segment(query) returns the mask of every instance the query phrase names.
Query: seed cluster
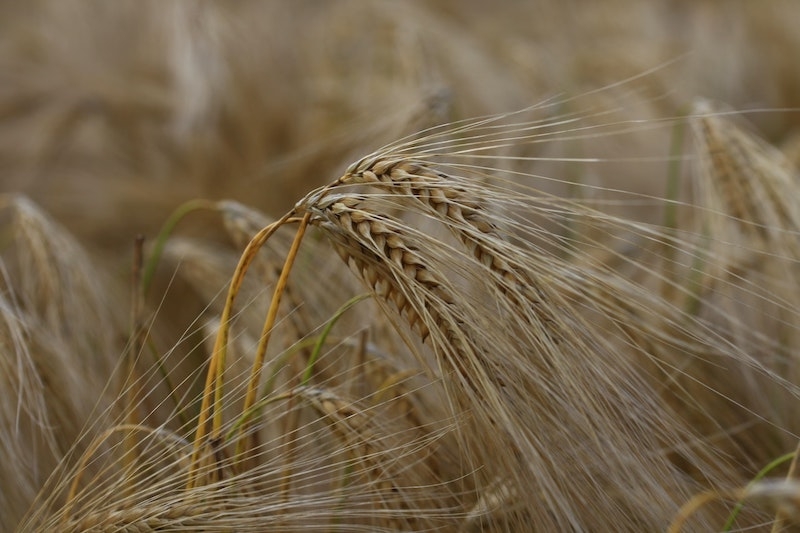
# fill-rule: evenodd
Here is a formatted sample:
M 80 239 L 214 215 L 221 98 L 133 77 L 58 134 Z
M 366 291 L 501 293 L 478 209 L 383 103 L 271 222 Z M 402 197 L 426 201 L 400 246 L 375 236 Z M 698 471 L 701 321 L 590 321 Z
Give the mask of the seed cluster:
M 429 268 L 417 249 L 411 244 L 399 222 L 390 218 L 370 212 L 365 204 L 365 198 L 357 196 L 341 196 L 332 198 L 310 209 L 319 217 L 316 221 L 326 228 L 334 241 L 339 255 L 362 280 L 383 300 L 391 302 L 424 341 L 431 335 L 426 320 L 421 319 L 422 313 L 431 313 L 434 323 L 441 323 L 440 306 L 453 303 L 452 291 L 441 277 Z M 409 291 L 409 282 L 413 284 L 424 291 Z
M 446 174 L 432 170 L 424 165 L 413 161 L 380 160 L 362 163 L 350 169 L 341 182 L 347 184 L 367 184 L 379 187 L 391 193 L 416 200 L 438 216 L 463 244 L 469 254 L 490 271 L 498 289 L 517 308 L 535 308 L 535 317 L 545 334 L 556 343 L 563 337 L 551 312 L 543 302 L 548 300 L 543 285 L 533 278 L 531 270 L 508 259 L 508 253 L 503 253 L 505 242 L 484 210 L 483 203 L 478 197 Z

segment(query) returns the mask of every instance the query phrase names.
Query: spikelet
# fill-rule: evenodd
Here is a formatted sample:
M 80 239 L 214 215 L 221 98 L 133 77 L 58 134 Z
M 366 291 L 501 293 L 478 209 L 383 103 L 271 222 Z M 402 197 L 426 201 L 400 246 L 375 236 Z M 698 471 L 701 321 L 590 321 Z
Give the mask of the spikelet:
M 541 500 L 523 509 L 513 520 L 530 521 L 543 529 L 567 527 L 571 516 L 583 513 L 570 511 L 568 502 L 591 501 L 590 506 L 638 505 L 635 501 L 615 502 L 614 478 L 598 479 L 615 469 L 602 467 L 593 459 L 580 462 L 583 470 L 561 469 L 552 451 L 564 451 L 577 441 L 595 442 L 599 448 L 621 450 L 635 441 L 637 449 L 630 448 L 619 456 L 633 457 L 649 446 L 659 447 L 658 440 L 645 444 L 644 435 L 672 440 L 688 428 L 668 435 L 655 423 L 647 430 L 647 417 L 634 414 L 637 408 L 657 409 L 654 399 L 631 388 L 623 396 L 637 401 L 620 410 L 621 390 L 636 381 L 623 360 L 614 357 L 615 345 L 599 341 L 599 332 L 580 317 L 586 310 L 571 306 L 560 290 L 566 287 L 581 295 L 577 279 L 550 257 L 532 256 L 526 248 L 513 246 L 494 234 L 494 224 L 482 221 L 479 198 L 490 196 L 494 191 L 475 182 L 461 181 L 393 160 L 378 170 L 395 169 L 395 192 L 413 200 L 402 207 L 424 218 L 432 213 L 456 236 L 458 245 L 417 230 L 412 222 L 387 215 L 393 203 L 380 193 L 346 192 L 354 181 L 377 183 L 379 174 L 391 179 L 391 172 L 366 171 L 354 178 L 351 170 L 330 189 L 311 194 L 300 204 L 332 241 L 342 258 L 380 300 L 385 301 L 387 312 L 406 322 L 424 343 L 429 344 L 454 405 L 470 413 L 475 425 L 460 434 L 460 447 L 473 464 L 503 477 L 512 492 L 543 495 Z M 475 476 L 476 496 L 488 492 L 494 481 L 481 475 Z M 661 463 L 662 481 L 681 478 L 668 463 Z M 512 449 L 519 462 L 492 455 L 489 449 Z M 606 493 L 606 498 L 562 494 L 573 489 Z M 559 480 L 563 475 L 574 479 L 590 472 L 592 479 L 569 484 Z M 491 305 L 496 316 L 478 315 L 474 306 Z M 660 492 L 665 486 L 656 488 L 645 479 L 639 490 Z M 552 502 L 559 507 L 540 512 L 542 502 Z M 618 398 L 609 404 L 597 402 L 596 397 Z M 604 419 L 602 428 L 588 421 Z M 591 435 L 577 436 L 591 426 Z M 553 268 L 543 276 L 545 262 Z M 525 412 L 515 410 L 524 403 L 528 406 Z M 664 411 L 659 423 L 672 416 Z M 551 443 L 545 449 L 542 435 Z

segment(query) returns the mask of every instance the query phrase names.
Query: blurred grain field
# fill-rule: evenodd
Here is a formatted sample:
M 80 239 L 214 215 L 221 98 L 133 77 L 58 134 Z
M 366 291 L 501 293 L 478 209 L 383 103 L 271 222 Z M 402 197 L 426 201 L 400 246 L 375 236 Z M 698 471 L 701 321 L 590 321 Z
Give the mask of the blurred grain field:
M 792 0 L 485 2 L 475 0 L 288 2 L 0 1 L 0 452 L 0 529 L 12 531 L 787 531 L 800 526 L 800 482 L 796 473 L 800 438 L 800 197 L 797 187 L 800 158 L 800 4 Z

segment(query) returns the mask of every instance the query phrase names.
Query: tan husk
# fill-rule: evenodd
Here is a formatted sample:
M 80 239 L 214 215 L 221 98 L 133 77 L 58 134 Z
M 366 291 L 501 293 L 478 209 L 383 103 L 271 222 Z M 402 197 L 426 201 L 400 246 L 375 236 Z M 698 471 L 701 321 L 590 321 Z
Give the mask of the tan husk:
M 388 2 L 365 0 L 178 4 L 58 0 L 0 5 L 0 163 L 3 187 L 32 196 L 3 196 L 0 223 L 0 430 L 0 529 L 27 531 L 95 530 L 290 531 L 661 531 L 678 521 L 686 531 L 720 531 L 740 498 L 734 530 L 795 526 L 797 488 L 784 460 L 798 442 L 799 260 L 796 150 L 788 138 L 798 125 L 797 4 L 791 0 L 757 3 L 678 2 L 673 5 L 623 0 L 581 5 L 459 0 Z M 172 231 L 157 269 L 149 263 L 155 232 L 172 209 L 191 198 L 208 198 Z M 253 259 L 229 310 L 224 295 L 243 249 L 276 220 L 282 221 Z M 713 106 L 688 106 L 700 94 L 726 101 L 753 123 Z M 197 423 L 203 399 L 213 406 L 212 422 Z M 141 287 L 141 251 L 154 282 Z M 771 479 L 747 485 L 769 463 Z M 305 215 L 313 225 L 291 237 Z

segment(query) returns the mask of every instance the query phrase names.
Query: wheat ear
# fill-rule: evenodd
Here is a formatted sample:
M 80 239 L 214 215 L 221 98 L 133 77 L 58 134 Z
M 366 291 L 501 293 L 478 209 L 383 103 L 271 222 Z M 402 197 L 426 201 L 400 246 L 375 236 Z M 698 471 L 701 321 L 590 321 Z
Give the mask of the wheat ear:
M 335 243 L 338 254 L 379 298 L 392 304 L 424 342 L 432 335 L 429 324 L 436 324 L 443 341 L 458 351 L 468 350 L 469 343 L 460 324 L 451 318 L 455 311 L 447 308 L 455 301 L 454 290 L 442 276 L 430 268 L 417 249 L 406 236 L 406 229 L 395 219 L 373 213 L 364 204 L 364 198 L 351 195 L 346 196 L 332 195 L 317 205 L 306 206 L 314 216 L 311 222 L 324 226 Z M 417 293 L 408 290 L 409 283 L 424 290 Z
M 440 219 L 465 247 L 467 253 L 488 270 L 495 285 L 513 306 L 534 306 L 539 324 L 537 328 L 556 341 L 564 336 L 564 332 L 558 330 L 558 323 L 545 302 L 548 298 L 541 283 L 532 277 L 532 273 L 522 265 L 514 262 L 496 225 L 485 208 L 484 203 L 475 193 L 446 173 L 431 168 L 425 163 L 402 159 L 378 158 L 377 160 L 365 159 L 349 168 L 340 181 L 344 184 L 368 184 L 402 197 L 415 201 L 429 213 Z

